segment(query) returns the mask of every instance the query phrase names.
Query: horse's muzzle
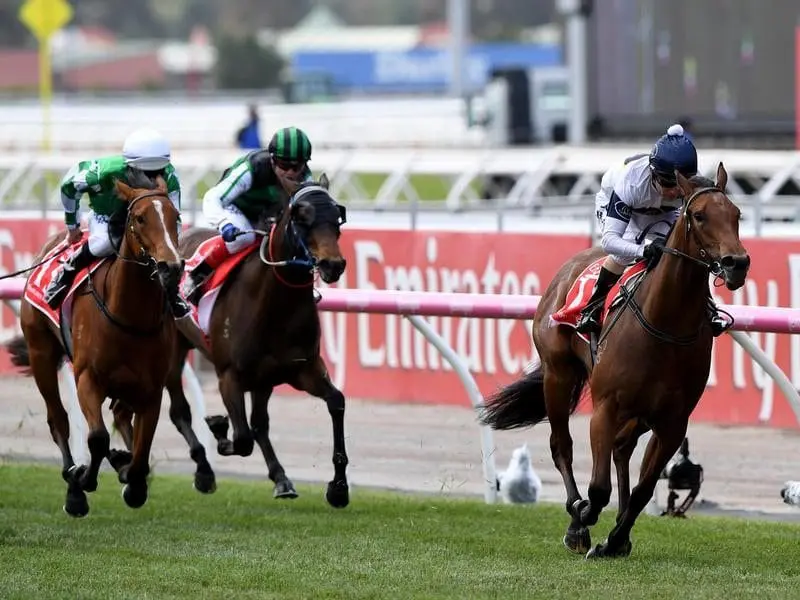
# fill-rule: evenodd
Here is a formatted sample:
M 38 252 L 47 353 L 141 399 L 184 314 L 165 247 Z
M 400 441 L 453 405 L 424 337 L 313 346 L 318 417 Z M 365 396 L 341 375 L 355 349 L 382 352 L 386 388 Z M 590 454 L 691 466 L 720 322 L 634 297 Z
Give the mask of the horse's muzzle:
M 179 284 L 181 275 L 183 271 L 185 261 L 182 260 L 178 262 L 173 262 L 159 261 L 157 264 L 157 270 L 160 282 L 163 288 L 169 293 L 177 293 L 177 289 Z
M 321 277 L 324 282 L 329 284 L 337 282 L 346 269 L 346 261 L 343 257 L 339 259 L 323 259 L 317 262 L 317 267 Z
M 740 255 L 727 255 L 720 258 L 719 265 L 722 270 L 726 286 L 730 290 L 735 290 L 740 288 L 744 285 L 750 266 L 751 260 L 748 254 Z

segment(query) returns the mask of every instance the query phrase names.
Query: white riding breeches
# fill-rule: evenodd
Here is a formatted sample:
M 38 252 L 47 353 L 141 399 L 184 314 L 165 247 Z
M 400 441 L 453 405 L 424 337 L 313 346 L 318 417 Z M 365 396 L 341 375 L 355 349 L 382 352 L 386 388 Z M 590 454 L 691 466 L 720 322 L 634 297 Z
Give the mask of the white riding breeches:
M 91 253 L 97 258 L 108 256 L 114 253 L 114 249 L 111 241 L 109 237 L 109 226 L 108 217 L 98 215 L 90 210 L 87 215 L 87 220 L 89 229 L 88 246 Z
M 229 223 L 244 233 L 231 242 L 225 242 L 225 246 L 230 254 L 236 253 L 255 242 L 256 238 L 256 234 L 252 232 L 253 226 L 247 217 L 237 208 L 231 205 L 223 209 L 224 217 L 217 225 L 217 229 L 221 231 L 222 227 Z

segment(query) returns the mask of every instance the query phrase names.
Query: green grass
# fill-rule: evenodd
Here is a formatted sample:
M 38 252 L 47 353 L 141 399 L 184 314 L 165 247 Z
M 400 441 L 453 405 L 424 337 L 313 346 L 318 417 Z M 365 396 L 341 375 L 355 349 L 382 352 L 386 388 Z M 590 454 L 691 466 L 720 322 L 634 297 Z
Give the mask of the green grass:
M 350 598 L 534 598 L 681 599 L 796 598 L 800 584 L 800 564 L 797 559 L 800 526 L 778 523 L 696 517 L 683 521 L 642 516 L 634 531 L 633 556 L 618 561 L 587 561 L 569 554 L 560 544 L 567 518 L 560 506 L 488 506 L 479 501 L 432 496 L 423 497 L 353 489 L 351 506 L 341 511 L 326 506 L 321 487 L 300 487 L 301 498 L 293 502 L 272 500 L 270 483 L 222 479 L 215 495 L 203 496 L 192 490 L 190 478 L 154 475 L 149 502 L 140 510 L 127 509 L 120 497 L 120 485 L 110 474 L 103 475 L 98 492 L 89 496 L 91 512 L 85 520 L 72 520 L 61 511 L 65 487 L 56 468 L 12 463 L 0 466 L 0 598 L 193 598 Z M 613 517 L 609 511 L 595 530 L 596 541 L 608 531 Z

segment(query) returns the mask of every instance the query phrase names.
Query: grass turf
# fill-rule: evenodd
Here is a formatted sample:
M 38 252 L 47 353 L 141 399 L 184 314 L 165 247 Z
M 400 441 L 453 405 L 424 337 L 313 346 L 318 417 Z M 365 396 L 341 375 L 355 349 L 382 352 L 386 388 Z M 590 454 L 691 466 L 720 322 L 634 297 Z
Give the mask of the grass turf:
M 623 560 L 586 561 L 565 551 L 560 542 L 568 519 L 560 505 L 488 506 L 475 500 L 351 489 L 351 506 L 340 511 L 325 504 L 323 487 L 298 486 L 301 497 L 293 502 L 272 500 L 270 482 L 221 479 L 217 493 L 205 497 L 192 490 L 190 478 L 155 474 L 148 503 L 138 511 L 127 508 L 120 497 L 120 485 L 112 474 L 103 473 L 98 491 L 89 495 L 90 515 L 84 520 L 71 519 L 61 511 L 65 489 L 57 468 L 6 462 L 0 466 L 0 598 L 193 598 L 472 598 L 639 598 L 678 599 L 795 598 L 800 581 L 797 553 L 800 525 L 706 517 L 677 521 L 642 515 L 633 532 L 633 555 Z M 601 541 L 612 525 L 613 511 L 607 511 L 594 531 L 594 543 Z

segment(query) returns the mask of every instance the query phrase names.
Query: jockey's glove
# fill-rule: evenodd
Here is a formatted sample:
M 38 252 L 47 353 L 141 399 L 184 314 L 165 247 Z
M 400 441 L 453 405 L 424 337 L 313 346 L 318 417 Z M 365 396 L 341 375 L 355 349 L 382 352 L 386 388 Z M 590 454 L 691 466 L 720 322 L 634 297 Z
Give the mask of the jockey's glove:
M 242 232 L 232 224 L 226 223 L 221 229 L 221 236 L 225 242 L 233 242 L 240 233 Z
M 652 269 L 658 262 L 663 253 L 663 249 L 665 242 L 664 238 L 657 237 L 649 244 L 644 247 L 643 252 L 643 258 L 647 261 L 648 269 Z

